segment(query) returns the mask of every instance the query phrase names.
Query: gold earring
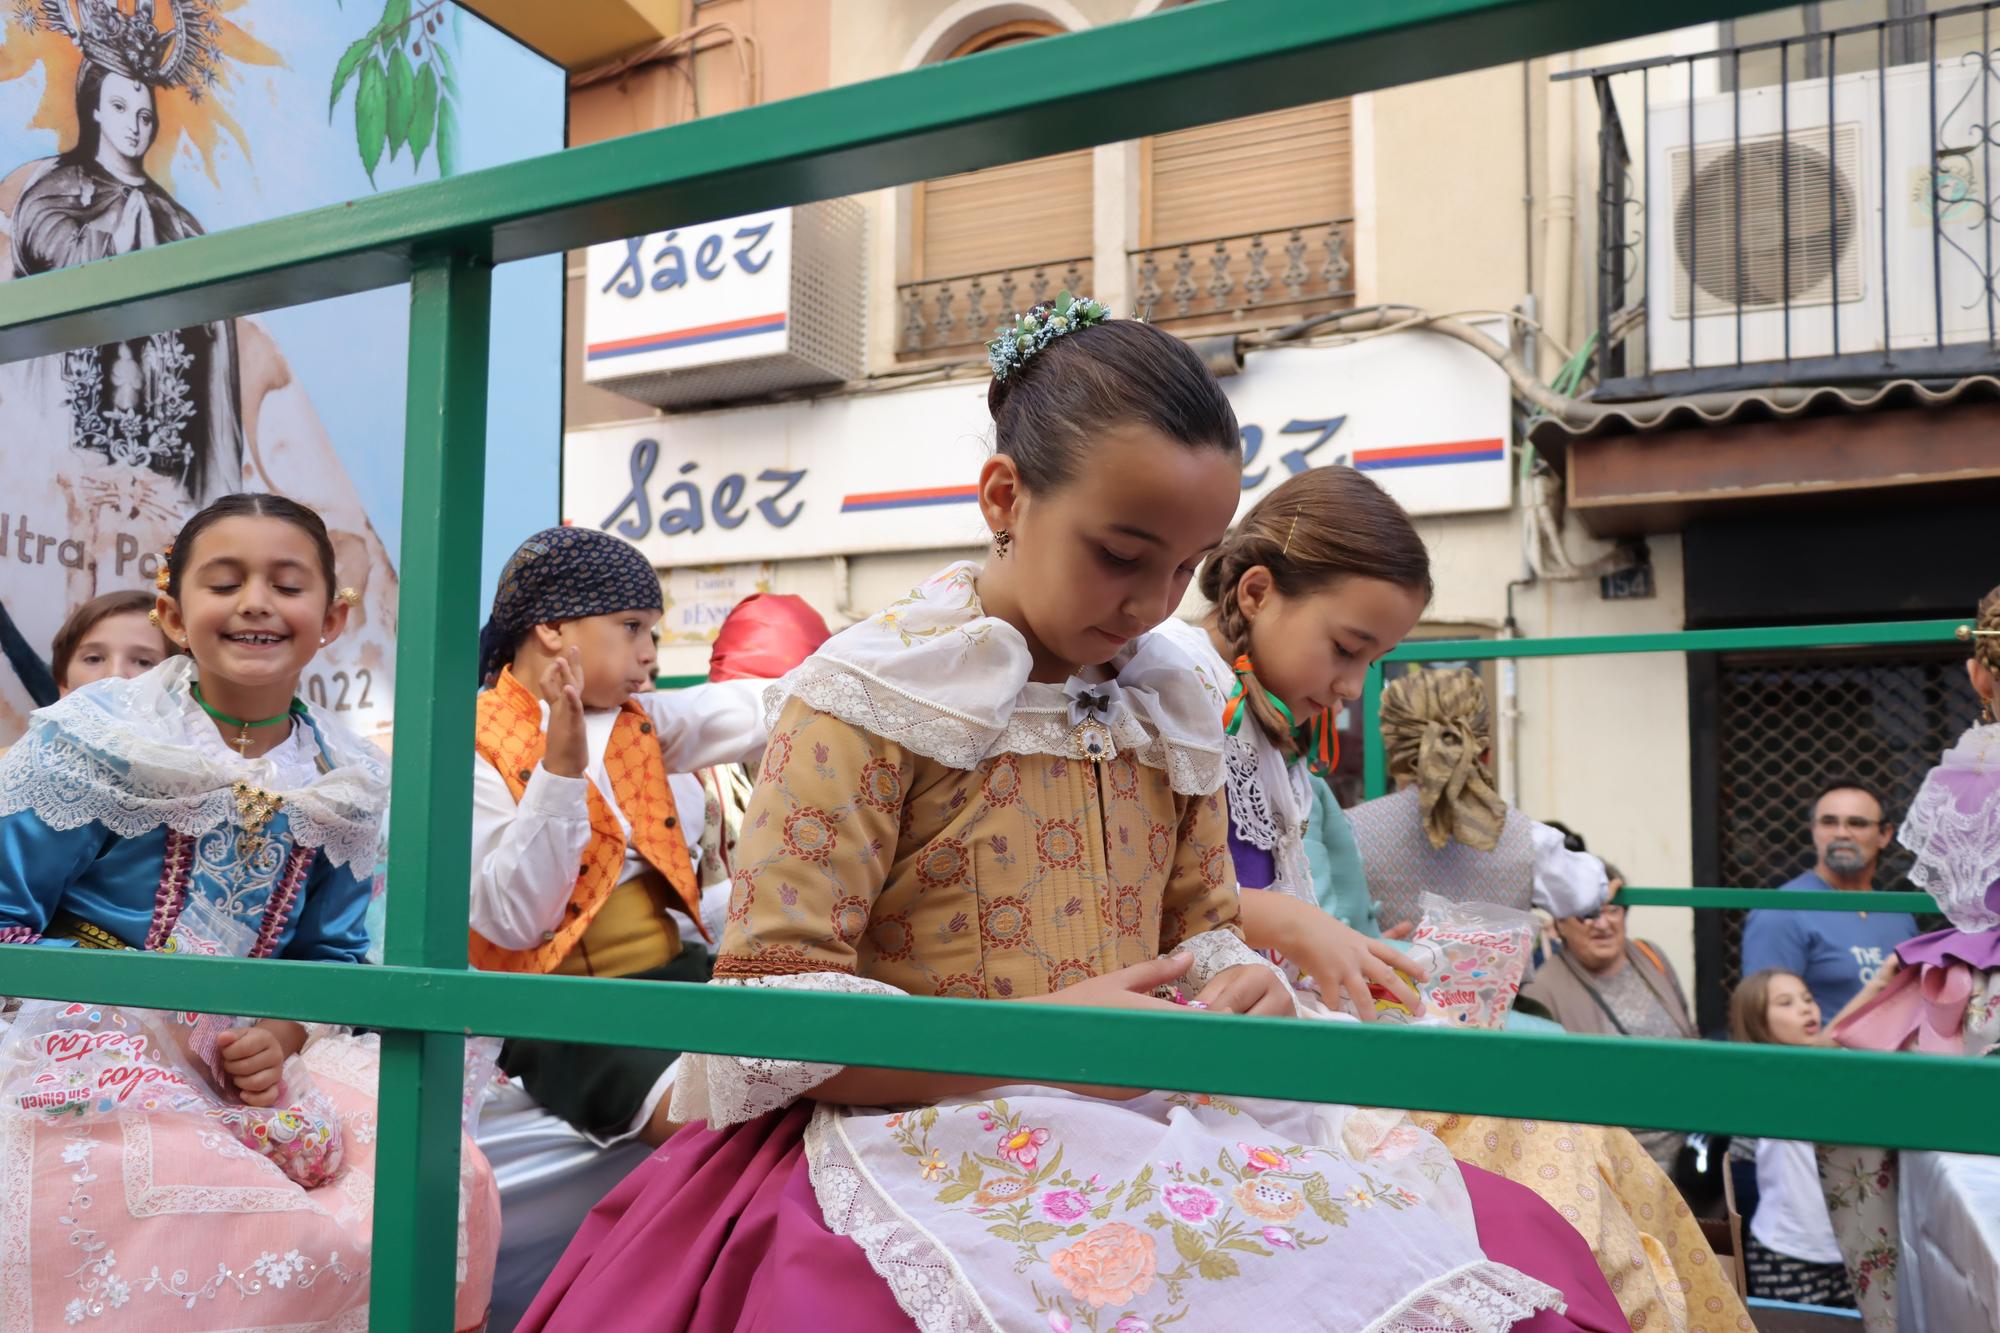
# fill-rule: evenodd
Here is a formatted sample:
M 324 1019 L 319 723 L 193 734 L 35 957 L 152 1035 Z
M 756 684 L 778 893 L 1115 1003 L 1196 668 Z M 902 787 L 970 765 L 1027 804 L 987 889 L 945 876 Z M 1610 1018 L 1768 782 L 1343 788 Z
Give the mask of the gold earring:
M 1996 718 L 1993 701 L 1988 698 L 1982 697 L 1980 714 L 1979 719 L 1982 725 L 1989 725 L 1995 722 Z
M 161 628 L 161 619 L 157 608 L 148 611 L 147 618 L 152 625 L 157 628 Z
M 360 602 L 361 596 L 357 589 L 347 586 L 339 589 L 336 594 L 336 599 L 352 607 Z
M 995 557 L 1004 558 L 1009 554 L 1013 538 L 1011 532 L 1005 528 L 994 532 L 992 541 Z

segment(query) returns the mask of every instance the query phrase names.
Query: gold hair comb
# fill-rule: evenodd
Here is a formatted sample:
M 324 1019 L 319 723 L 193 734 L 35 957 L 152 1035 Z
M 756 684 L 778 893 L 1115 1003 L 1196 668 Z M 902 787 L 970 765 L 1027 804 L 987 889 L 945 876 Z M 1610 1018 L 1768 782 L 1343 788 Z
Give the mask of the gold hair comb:
M 361 596 L 357 589 L 351 586 L 343 586 L 336 593 L 336 599 L 350 607 L 358 605 L 361 600 Z

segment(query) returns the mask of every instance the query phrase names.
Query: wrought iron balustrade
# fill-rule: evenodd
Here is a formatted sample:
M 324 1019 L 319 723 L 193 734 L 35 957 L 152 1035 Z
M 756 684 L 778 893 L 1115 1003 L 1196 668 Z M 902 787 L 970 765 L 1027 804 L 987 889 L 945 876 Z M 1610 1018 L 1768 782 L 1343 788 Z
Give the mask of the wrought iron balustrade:
M 1311 304 L 1331 309 L 1353 301 L 1352 218 L 1199 240 L 1130 251 L 1135 312 L 1142 318 L 1158 321 L 1240 319 L 1262 310 Z
M 1036 304 L 1067 290 L 1082 294 L 1092 290 L 1093 261 L 1085 256 L 953 277 L 919 281 L 898 286 L 899 329 L 898 353 L 905 357 L 928 357 L 977 352 L 992 336 L 995 328 Z
M 1597 180 L 1597 396 L 1610 399 L 1800 383 L 1859 383 L 1901 377 L 1942 379 L 2000 370 L 1997 322 L 1995 148 L 2000 145 L 2000 0 L 1987 0 L 1853 26 L 1557 75 L 1591 80 L 1599 117 Z

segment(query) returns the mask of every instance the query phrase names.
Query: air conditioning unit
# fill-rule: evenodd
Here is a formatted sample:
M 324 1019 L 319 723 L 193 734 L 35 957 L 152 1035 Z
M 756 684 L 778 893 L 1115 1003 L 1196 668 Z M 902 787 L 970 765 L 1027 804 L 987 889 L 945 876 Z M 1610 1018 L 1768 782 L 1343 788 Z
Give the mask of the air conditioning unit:
M 687 226 L 589 248 L 584 295 L 583 377 L 586 381 L 640 401 L 668 408 L 721 402 L 858 378 L 865 368 L 865 289 L 864 210 L 852 199 L 833 200 Z
M 1830 112 L 1825 78 L 1757 88 L 1650 108 L 1647 124 L 1651 198 L 1647 203 L 1647 330 L 1650 368 L 1659 371 L 1829 356 L 1844 355 L 1933 345 L 1941 334 L 1947 344 L 1988 339 L 1984 165 L 1979 148 L 1979 67 L 1939 66 L 1934 99 L 1940 127 L 1933 140 L 1931 67 L 1921 64 L 1836 76 Z

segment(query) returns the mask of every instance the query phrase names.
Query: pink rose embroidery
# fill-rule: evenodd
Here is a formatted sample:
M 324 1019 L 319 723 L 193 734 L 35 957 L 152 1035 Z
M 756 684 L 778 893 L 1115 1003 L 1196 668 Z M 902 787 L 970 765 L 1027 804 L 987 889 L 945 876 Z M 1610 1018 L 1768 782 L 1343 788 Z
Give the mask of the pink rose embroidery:
M 1090 1205 L 1086 1196 L 1076 1190 L 1064 1189 L 1054 1189 L 1043 1193 L 1039 1201 L 1041 1210 L 1046 1217 L 1055 1222 L 1064 1223 L 1073 1222 L 1089 1211 Z
M 1112 1333 L 1153 1333 L 1153 1327 L 1151 1323 L 1137 1315 L 1127 1314 L 1119 1319 L 1117 1323 L 1113 1326 Z
M 1072 1322 L 1065 1314 L 1058 1310 L 1050 1312 L 1048 1320 L 1052 1333 L 1070 1333 L 1073 1327 Z
M 1051 1271 L 1071 1294 L 1097 1308 L 1125 1303 L 1150 1290 L 1157 1276 L 1156 1244 L 1150 1235 L 1124 1222 L 1111 1222 L 1091 1232 L 1050 1258 Z
M 1298 1246 L 1291 1233 L 1284 1228 L 1271 1226 L 1263 1228 L 1261 1234 L 1264 1241 L 1275 1249 L 1297 1250 Z
M 1246 1167 L 1253 1173 L 1287 1170 L 1289 1166 L 1288 1159 L 1274 1148 L 1261 1146 L 1253 1146 L 1239 1141 L 1238 1147 L 1246 1159 Z
M 1165 1189 L 1163 1197 L 1167 1208 L 1184 1220 L 1192 1223 L 1206 1220 L 1218 1210 L 1218 1201 L 1209 1191 L 1198 1186 L 1183 1184 L 1172 1184 Z
M 1033 1171 L 1037 1164 L 1040 1147 L 1046 1145 L 1051 1133 L 1045 1128 L 1023 1128 L 1001 1138 L 998 1148 L 998 1154 L 1002 1159 L 1013 1163 L 1028 1171 Z

